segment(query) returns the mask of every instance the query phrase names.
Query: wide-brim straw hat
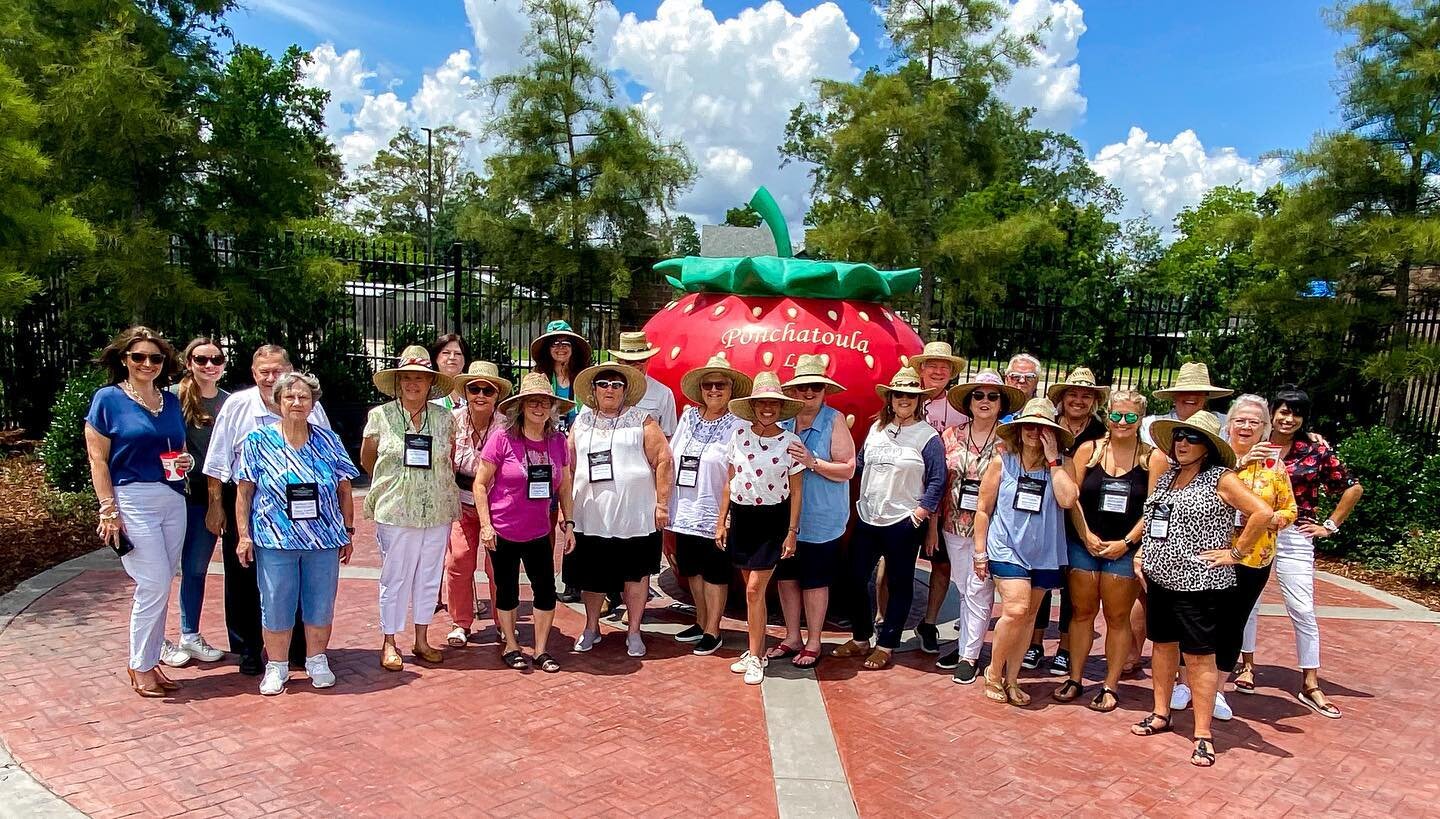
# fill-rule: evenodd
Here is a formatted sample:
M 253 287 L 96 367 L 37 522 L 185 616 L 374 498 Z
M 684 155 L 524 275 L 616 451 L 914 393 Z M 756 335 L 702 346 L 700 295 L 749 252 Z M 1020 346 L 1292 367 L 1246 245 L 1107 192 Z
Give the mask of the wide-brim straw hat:
M 484 381 L 495 387 L 498 391 L 497 402 L 502 402 L 515 390 L 512 382 L 500 376 L 497 365 L 487 361 L 472 361 L 465 373 L 455 376 L 453 380 L 455 391 L 463 392 L 466 386 L 473 381 Z
M 961 413 L 969 413 L 968 400 L 970 395 L 975 389 L 992 388 L 1002 393 L 1004 403 L 999 414 L 1003 416 L 1018 411 L 1026 400 L 1025 392 L 1006 384 L 998 372 L 992 369 L 984 369 L 977 374 L 973 380 L 953 386 L 947 393 L 947 400 L 952 407 Z
M 619 348 L 608 350 L 612 358 L 621 361 L 644 361 L 660 352 L 660 348 L 651 346 L 644 331 L 621 332 L 619 342 Z
M 1111 391 L 1111 387 L 1097 385 L 1092 371 L 1085 367 L 1078 367 L 1070 371 L 1064 382 L 1051 385 L 1047 388 L 1046 395 L 1053 404 L 1059 405 L 1061 396 L 1066 391 L 1072 389 L 1083 389 L 1095 392 L 1097 405 L 1102 405 L 1107 401 Z
M 941 341 L 933 341 L 924 345 L 922 353 L 908 357 L 908 366 L 912 368 L 918 372 L 924 362 L 932 360 L 942 360 L 950 363 L 952 370 L 952 376 L 957 375 L 965 368 L 966 362 L 964 358 L 954 355 L 951 344 Z
M 894 375 L 888 384 L 876 384 L 875 389 L 877 394 L 882 398 L 888 398 L 888 394 L 895 393 L 913 395 L 920 397 L 930 397 L 938 390 L 924 387 L 917 370 L 907 366 L 899 369 Z
M 1199 410 L 1185 421 L 1163 418 L 1155 420 L 1151 427 L 1151 437 L 1157 446 L 1173 459 L 1173 432 L 1177 429 L 1190 429 L 1199 432 L 1205 436 L 1227 467 L 1234 468 L 1236 461 L 1234 450 L 1223 438 L 1219 421 L 1217 415 L 1205 410 Z
M 500 401 L 496 408 L 503 412 L 510 406 L 532 396 L 542 396 L 550 399 L 560 412 L 567 412 L 575 406 L 574 402 L 560 397 L 555 394 L 550 378 L 541 373 L 532 372 L 525 375 L 521 383 L 519 391 L 513 395 Z
M 754 379 L 750 394 L 744 397 L 732 399 L 729 404 L 729 412 L 744 420 L 754 422 L 756 418 L 753 408 L 753 402 L 760 399 L 773 399 L 782 402 L 778 420 L 787 420 L 796 416 L 804 408 L 804 402 L 787 396 L 783 393 L 781 383 L 777 375 L 770 371 L 761 371 Z
M 398 358 L 396 366 L 380 370 L 373 377 L 373 383 L 378 391 L 393 398 L 398 397 L 397 379 L 400 373 L 415 372 L 427 374 L 434 377 L 431 390 L 431 397 L 452 394 L 454 387 L 454 381 L 452 377 L 439 372 L 434 368 L 427 350 L 419 345 L 410 345 L 404 349 Z
M 572 330 L 567 321 L 555 320 L 546 325 L 546 332 L 532 341 L 529 350 L 532 362 L 538 364 L 543 360 L 548 363 L 551 359 L 548 351 L 550 343 L 556 340 L 563 339 L 570 340 L 574 348 L 572 362 L 589 364 L 593 350 L 590 343 L 582 336 Z
M 827 364 L 824 356 L 816 354 L 802 354 L 798 358 L 794 368 L 794 377 L 782 384 L 782 389 L 788 389 L 808 384 L 818 384 L 824 386 L 826 393 L 832 395 L 845 390 L 844 386 L 825 375 Z
M 1194 392 L 1205 393 L 1213 399 L 1232 395 L 1234 391 L 1211 384 L 1207 364 L 1200 362 L 1190 362 L 1182 365 L 1174 384 L 1167 388 L 1155 390 L 1153 394 L 1157 397 L 1168 398 L 1180 393 Z
M 707 375 L 717 374 L 726 377 L 731 383 L 731 400 L 748 396 L 754 383 L 750 377 L 732 367 L 724 357 L 715 354 L 705 365 L 687 371 L 681 378 L 680 387 L 682 394 L 688 399 L 698 405 L 704 406 L 703 395 L 701 391 L 701 384 Z
M 1060 449 L 1068 449 L 1074 445 L 1074 435 L 1056 422 L 1056 407 L 1045 397 L 1036 397 L 1027 401 L 1022 409 L 1010 421 L 1000 424 L 995 434 L 1007 443 L 1010 452 L 1019 453 L 1022 448 L 1018 440 L 1020 428 L 1024 425 L 1031 425 L 1044 427 L 1053 431 Z
M 635 405 L 641 400 L 647 391 L 648 385 L 645 374 L 637 368 L 619 362 L 609 361 L 589 367 L 579 373 L 573 383 L 574 393 L 579 402 L 584 405 L 594 407 L 593 396 L 593 381 L 600 374 L 608 371 L 620 374 L 626 382 L 626 388 L 622 401 L 622 407 L 627 408 Z

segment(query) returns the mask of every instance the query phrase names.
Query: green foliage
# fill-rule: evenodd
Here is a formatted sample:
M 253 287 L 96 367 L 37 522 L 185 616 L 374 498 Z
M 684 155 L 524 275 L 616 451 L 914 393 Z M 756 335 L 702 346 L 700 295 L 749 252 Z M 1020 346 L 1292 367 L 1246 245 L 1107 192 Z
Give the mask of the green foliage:
M 757 227 L 761 222 L 760 214 L 747 204 L 737 207 L 727 209 L 724 220 L 725 225 L 740 227 Z
M 335 326 L 322 336 L 310 358 L 308 370 L 319 379 L 323 392 L 323 401 L 328 405 L 357 404 L 367 405 L 374 402 L 376 396 L 372 379 L 373 373 L 367 359 L 363 340 L 358 331 L 348 326 Z
M 465 156 L 473 137 L 469 132 L 451 125 L 434 128 L 428 147 L 426 136 L 406 126 L 368 163 L 360 168 L 351 187 L 357 203 L 352 222 L 383 237 L 408 240 L 423 248 L 432 240 L 426 228 L 433 231 L 433 247 L 444 249 L 458 238 L 458 218 L 465 205 L 480 194 L 480 181 Z M 431 224 L 427 226 L 427 202 L 430 208 Z
M 1421 582 L 1440 585 L 1440 530 L 1414 530 L 1407 534 L 1398 551 L 1395 568 L 1400 575 Z
M 669 244 L 665 254 L 672 257 L 695 256 L 700 255 L 701 249 L 700 237 L 694 221 L 689 216 L 680 215 L 671 222 L 669 233 Z
M 1315 540 L 1318 548 L 1377 567 L 1389 566 L 1395 562 L 1400 544 L 1409 530 L 1417 525 L 1440 529 L 1440 521 L 1436 520 L 1436 502 L 1425 480 L 1417 481 L 1415 476 L 1435 473 L 1434 456 L 1426 460 L 1414 443 L 1383 427 L 1374 427 L 1351 435 L 1337 445 L 1337 454 L 1364 489 L 1363 498 L 1336 535 Z M 1328 510 L 1339 498 L 1324 498 L 1320 512 Z
M 488 361 L 495 364 L 501 376 L 510 380 L 518 386 L 519 381 L 523 374 L 515 364 L 509 343 L 501 333 L 492 327 L 471 325 L 465 336 L 471 351 L 472 360 Z
M 94 393 L 108 383 L 105 373 L 98 368 L 89 367 L 76 370 L 65 384 L 53 406 L 51 425 L 44 438 L 39 451 L 39 456 L 44 465 L 46 478 L 52 488 L 63 492 L 79 492 L 90 486 L 90 475 L 84 437 L 84 424 Z
M 428 349 L 429 344 L 437 337 L 438 331 L 434 325 L 409 322 L 403 322 L 396 325 L 391 331 L 387 339 L 388 343 L 387 353 L 393 356 L 398 356 L 407 346 L 418 345 Z

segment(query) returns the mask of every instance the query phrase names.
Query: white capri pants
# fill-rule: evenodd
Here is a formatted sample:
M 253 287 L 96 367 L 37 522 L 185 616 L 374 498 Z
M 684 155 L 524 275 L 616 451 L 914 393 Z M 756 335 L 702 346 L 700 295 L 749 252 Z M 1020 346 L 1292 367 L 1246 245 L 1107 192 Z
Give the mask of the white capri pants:
M 432 527 L 422 528 L 377 524 L 377 539 L 382 559 L 379 594 L 380 622 L 383 635 L 394 635 L 406 626 L 408 610 L 415 625 L 428 625 L 432 621 L 443 573 L 444 559 L 451 528 L 450 522 Z
M 134 550 L 121 558 L 122 566 L 135 583 L 129 631 L 129 668 L 139 671 L 149 671 L 159 663 L 173 581 L 181 558 L 187 523 L 185 496 L 161 482 L 143 482 L 114 487 L 116 504 L 125 534 L 134 545 Z
M 1300 669 L 1320 669 L 1320 638 L 1314 603 L 1314 541 L 1292 525 L 1280 531 L 1277 536 L 1277 550 L 1272 572 L 1280 584 L 1287 612 L 1293 624 Z M 1256 603 L 1247 620 L 1242 643 L 1242 652 L 1254 654 L 1255 649 L 1260 603 Z
M 973 565 L 974 549 L 974 538 L 944 532 L 943 536 L 946 550 L 951 562 L 951 580 L 960 596 L 960 612 L 957 624 L 958 629 L 957 648 L 960 658 L 974 662 L 979 658 L 985 635 L 989 628 L 995 593 L 993 580 L 989 577 L 982 581 L 975 575 Z

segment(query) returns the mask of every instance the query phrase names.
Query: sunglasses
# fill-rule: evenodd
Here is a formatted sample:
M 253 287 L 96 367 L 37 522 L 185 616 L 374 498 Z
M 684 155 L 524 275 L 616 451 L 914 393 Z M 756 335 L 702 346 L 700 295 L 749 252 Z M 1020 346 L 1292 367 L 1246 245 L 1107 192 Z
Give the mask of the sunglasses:
M 137 365 L 147 363 L 157 366 L 164 364 L 166 360 L 165 354 L 155 353 L 128 352 L 126 355 L 129 361 Z
M 1201 444 L 1206 442 L 1206 436 L 1196 430 L 1183 429 L 1175 429 L 1172 434 L 1172 441 L 1176 443 L 1183 441 L 1192 444 Z
M 798 392 L 819 392 L 824 391 L 825 386 L 821 384 L 808 383 L 795 386 L 793 389 Z
M 494 396 L 498 392 L 496 388 L 488 384 L 476 383 L 471 383 L 466 385 L 466 392 L 471 395 L 475 395 Z
M 213 356 L 197 355 L 191 355 L 191 362 L 204 366 L 207 365 L 220 366 L 224 365 L 227 357 L 223 354 Z
M 1006 375 L 1006 380 L 1027 381 L 1038 381 L 1038 374 L 1032 373 L 1013 373 Z
M 568 349 L 572 347 L 572 342 L 568 341 L 553 341 L 550 345 L 552 349 L 555 348 L 562 347 Z
M 701 389 L 705 391 L 717 391 L 722 390 L 730 386 L 730 381 L 716 381 L 714 382 L 705 382 L 700 385 Z
M 1111 422 L 1118 423 L 1134 424 L 1141 418 L 1136 412 L 1126 412 L 1122 413 L 1117 411 L 1112 411 L 1107 414 Z
M 592 382 L 594 387 L 602 389 L 624 389 L 627 385 L 626 381 L 617 379 L 615 380 L 595 380 Z
M 980 390 L 974 390 L 969 397 L 973 400 L 979 401 L 998 402 L 1002 397 L 1001 392 L 988 392 Z

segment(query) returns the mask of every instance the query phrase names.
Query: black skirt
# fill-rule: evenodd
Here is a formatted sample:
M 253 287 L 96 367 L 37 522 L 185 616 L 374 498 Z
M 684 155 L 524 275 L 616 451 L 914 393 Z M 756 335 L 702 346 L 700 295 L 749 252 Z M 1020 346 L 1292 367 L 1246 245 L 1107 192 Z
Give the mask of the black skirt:
M 790 502 L 788 498 L 774 505 L 752 506 L 734 504 L 730 505 L 730 525 L 727 535 L 727 551 L 733 564 L 738 568 L 756 570 L 773 569 L 780 560 L 784 540 L 789 533 L 790 519 Z

